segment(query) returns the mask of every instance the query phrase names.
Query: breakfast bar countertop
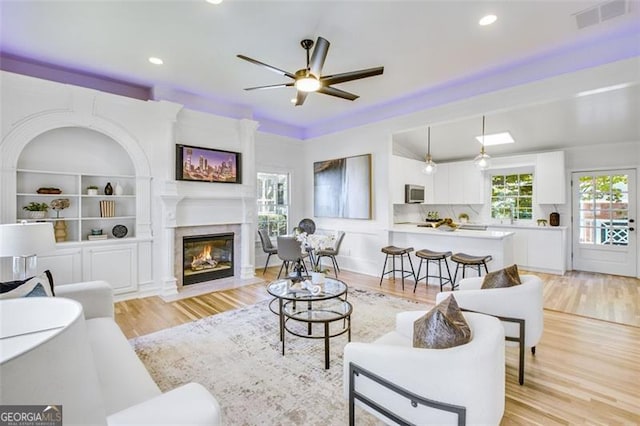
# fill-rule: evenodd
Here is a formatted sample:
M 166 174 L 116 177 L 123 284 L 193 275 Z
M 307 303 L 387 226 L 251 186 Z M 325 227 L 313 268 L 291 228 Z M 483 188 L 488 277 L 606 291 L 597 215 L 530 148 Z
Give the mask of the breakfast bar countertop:
M 444 231 L 429 227 L 420 227 L 415 224 L 395 224 L 388 230 L 391 232 L 408 233 L 423 234 L 432 236 L 447 237 L 454 237 L 480 239 L 484 239 L 501 240 L 509 236 L 514 235 L 514 232 L 508 231 L 475 230 L 457 229 L 453 231 Z

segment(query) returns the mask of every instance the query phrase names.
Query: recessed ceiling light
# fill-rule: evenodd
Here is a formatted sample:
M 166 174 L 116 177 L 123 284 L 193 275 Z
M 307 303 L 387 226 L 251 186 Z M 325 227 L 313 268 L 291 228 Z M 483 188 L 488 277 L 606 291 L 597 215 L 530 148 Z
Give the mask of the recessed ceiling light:
M 297 98 L 291 98 L 290 101 L 291 103 L 295 104 L 297 102 Z
M 479 20 L 479 25 L 484 26 L 490 25 L 497 21 L 497 16 L 492 14 L 490 14 L 483 17 Z
M 212 4 L 217 5 L 221 3 L 222 3 L 223 0 L 206 0 L 206 2 Z
M 507 144 L 515 142 L 513 138 L 509 132 L 502 132 L 504 133 L 488 134 L 484 134 L 484 145 L 487 146 Z M 479 143 L 483 143 L 483 136 L 475 136 Z
M 161 65 L 163 64 L 163 60 L 157 57 L 149 57 L 148 59 L 150 63 L 154 64 L 155 65 Z

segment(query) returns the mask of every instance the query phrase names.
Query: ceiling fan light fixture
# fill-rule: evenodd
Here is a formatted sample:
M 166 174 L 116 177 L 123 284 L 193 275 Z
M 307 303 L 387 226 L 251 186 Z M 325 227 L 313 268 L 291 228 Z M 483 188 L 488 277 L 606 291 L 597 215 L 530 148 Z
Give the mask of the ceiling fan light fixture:
M 430 153 L 430 127 L 428 127 L 428 151 L 426 157 L 425 164 L 422 170 L 424 174 L 431 175 L 437 172 L 437 165 L 432 159 L 432 157 Z
M 485 145 L 484 141 L 485 131 L 485 115 L 482 118 L 482 139 L 481 143 L 482 143 L 480 154 L 475 157 L 473 161 L 474 165 L 481 170 L 485 170 L 490 167 L 490 162 L 491 158 L 485 151 Z
M 312 75 L 308 75 L 308 76 L 300 78 L 295 81 L 295 87 L 299 90 L 305 92 L 315 92 L 320 88 L 320 84 L 319 80 Z

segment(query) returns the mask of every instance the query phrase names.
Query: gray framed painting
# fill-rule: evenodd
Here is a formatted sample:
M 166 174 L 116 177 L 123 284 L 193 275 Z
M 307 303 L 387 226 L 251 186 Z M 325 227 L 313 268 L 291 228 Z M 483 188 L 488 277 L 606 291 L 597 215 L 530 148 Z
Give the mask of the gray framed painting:
M 357 156 L 314 162 L 314 216 L 319 217 L 330 217 L 356 219 L 372 219 L 371 182 L 372 177 L 371 166 L 371 153 Z

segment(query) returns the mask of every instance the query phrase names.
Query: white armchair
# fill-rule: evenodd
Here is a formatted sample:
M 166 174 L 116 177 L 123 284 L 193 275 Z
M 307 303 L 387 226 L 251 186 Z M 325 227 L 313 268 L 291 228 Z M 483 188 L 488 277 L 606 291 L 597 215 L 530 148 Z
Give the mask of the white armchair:
M 453 293 L 458 304 L 461 309 L 488 314 L 499 317 L 503 322 L 507 342 L 517 342 L 520 348 L 519 359 L 519 384 L 524 384 L 524 359 L 525 347 L 531 348 L 532 354 L 535 355 L 535 348 L 541 338 L 543 330 L 543 283 L 536 275 L 520 275 L 522 284 L 513 287 L 490 289 L 480 289 L 484 278 L 477 277 L 464 279 L 459 282 L 459 290 Z M 451 292 L 440 292 L 435 299 L 437 303 L 446 298 Z
M 425 349 L 412 347 L 413 321 L 425 314 L 424 310 L 399 313 L 396 318 L 396 330 L 388 333 L 372 343 L 351 342 L 346 345 L 344 352 L 343 384 L 345 397 L 349 399 L 350 425 L 355 423 L 354 404 L 358 405 L 386 422 L 421 424 L 475 424 L 498 425 L 502 417 L 505 403 L 504 330 L 497 318 L 475 313 L 463 313 L 472 331 L 472 339 L 468 344 L 446 349 Z

